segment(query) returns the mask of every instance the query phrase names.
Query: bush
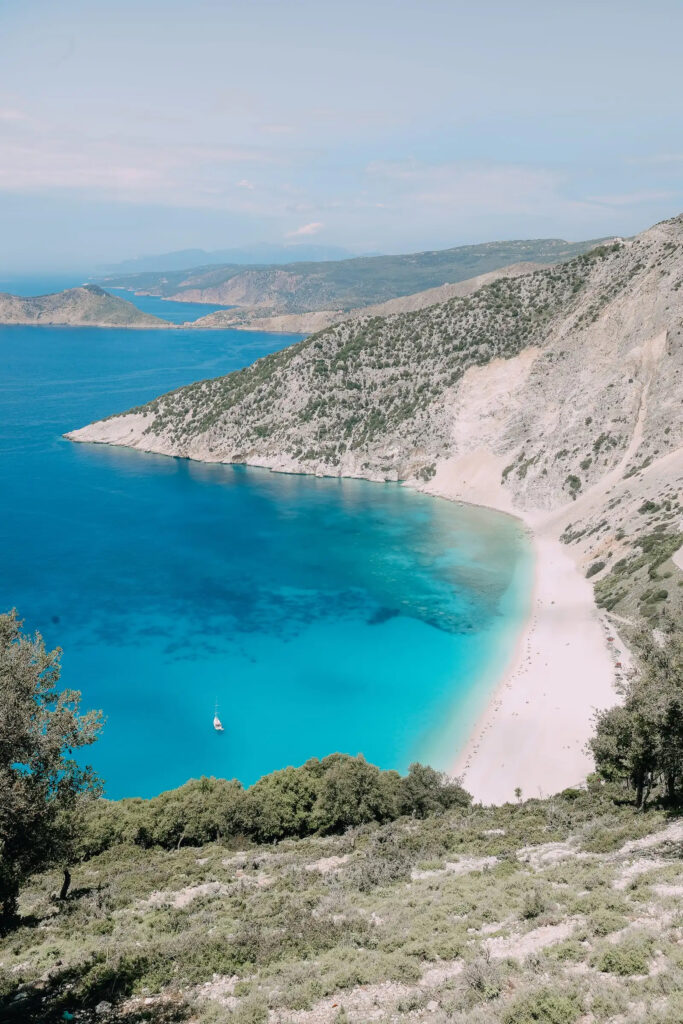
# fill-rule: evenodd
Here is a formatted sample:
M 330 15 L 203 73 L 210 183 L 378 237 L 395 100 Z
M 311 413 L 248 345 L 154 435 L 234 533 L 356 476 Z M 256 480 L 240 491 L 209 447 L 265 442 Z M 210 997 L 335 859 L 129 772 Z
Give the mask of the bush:
M 605 568 L 606 563 L 603 561 L 595 561 L 589 568 L 586 573 L 586 578 L 590 578 L 597 574 Z
M 623 916 L 615 912 L 605 909 L 598 909 L 590 917 L 588 923 L 593 933 L 597 936 L 603 937 L 611 933 L 619 930 L 626 925 L 627 921 Z
M 91 857 L 121 843 L 132 843 L 147 849 L 156 845 L 169 850 L 185 844 L 196 846 L 227 838 L 267 843 L 287 838 L 300 838 L 313 833 L 330 834 L 371 822 L 384 823 L 405 815 L 423 818 L 456 806 L 468 806 L 471 799 L 459 783 L 426 766 L 414 763 L 404 778 L 394 771 L 381 770 L 361 757 L 334 754 L 321 760 L 311 759 L 299 767 L 289 767 L 266 775 L 246 791 L 237 780 L 202 778 L 148 800 L 93 801 L 87 819 L 83 844 L 84 857 Z
M 503 976 L 499 965 L 493 963 L 488 959 L 481 957 L 465 965 L 463 972 L 464 981 L 478 996 L 486 1000 L 494 999 L 500 995 L 503 985 Z
M 431 814 L 457 806 L 467 807 L 472 800 L 456 779 L 452 780 L 443 773 L 438 772 L 431 768 L 417 763 L 410 764 L 409 774 L 401 779 L 399 793 L 400 809 L 403 814 L 424 818 Z
M 538 886 L 526 891 L 524 898 L 521 912 L 524 919 L 532 919 L 538 917 L 547 910 L 547 903 L 543 894 Z
M 503 1024 L 573 1024 L 578 1019 L 582 1012 L 580 1002 L 575 994 L 560 994 L 548 989 L 542 989 L 536 993 L 518 998 L 503 1012 L 502 1019 Z
M 324 833 L 338 832 L 371 821 L 384 822 L 397 818 L 400 813 L 399 787 L 400 779 L 396 772 L 382 772 L 359 756 L 358 758 L 340 758 L 324 773 L 319 786 L 311 820 L 312 827 Z
M 345 876 L 352 886 L 363 892 L 367 892 L 378 886 L 385 886 L 394 882 L 409 879 L 413 861 L 410 852 L 401 841 L 401 836 L 392 828 L 375 834 L 371 837 L 363 856 L 355 861 Z
M 647 974 L 652 953 L 652 945 L 650 941 L 641 942 L 631 941 L 609 946 L 595 956 L 592 963 L 599 971 L 625 977 L 625 976 Z

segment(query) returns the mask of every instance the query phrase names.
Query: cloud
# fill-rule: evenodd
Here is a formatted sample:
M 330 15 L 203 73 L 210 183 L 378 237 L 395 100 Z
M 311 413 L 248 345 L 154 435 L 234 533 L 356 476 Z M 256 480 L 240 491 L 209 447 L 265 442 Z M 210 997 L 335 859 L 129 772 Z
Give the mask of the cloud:
M 236 183 L 236 187 L 252 191 L 255 187 L 254 183 L 249 180 L 245 178 Z
M 312 222 L 299 227 L 292 231 L 288 232 L 286 237 L 292 237 L 309 236 L 317 234 L 325 225 L 321 222 Z
M 683 153 L 662 153 L 646 157 L 632 158 L 627 163 L 638 165 L 650 165 L 655 166 L 660 165 L 664 167 L 668 165 L 675 165 L 683 163 Z
M 274 124 L 264 124 L 261 126 L 263 132 L 273 135 L 287 135 L 292 134 L 294 130 L 293 126 L 285 124 L 272 123 Z

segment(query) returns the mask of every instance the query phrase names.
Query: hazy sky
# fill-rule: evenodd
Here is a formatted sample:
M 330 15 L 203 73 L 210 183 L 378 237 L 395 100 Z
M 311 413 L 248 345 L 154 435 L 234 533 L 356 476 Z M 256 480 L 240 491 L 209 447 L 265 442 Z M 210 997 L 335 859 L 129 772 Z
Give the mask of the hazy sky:
M 220 248 L 257 242 L 312 241 L 359 250 L 406 251 L 511 237 L 562 236 L 571 239 L 634 232 L 683 210 L 683 3 L 679 0 L 529 0 L 476 2 L 448 0 L 0 0 L 0 271 L 67 267 L 186 247 Z

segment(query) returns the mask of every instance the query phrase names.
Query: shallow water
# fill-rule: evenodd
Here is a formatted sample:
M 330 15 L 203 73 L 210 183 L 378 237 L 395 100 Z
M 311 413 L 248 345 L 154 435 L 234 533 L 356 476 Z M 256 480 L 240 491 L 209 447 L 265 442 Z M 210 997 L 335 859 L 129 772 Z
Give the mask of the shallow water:
M 529 601 L 531 553 L 517 521 L 490 512 L 425 497 L 398 486 L 281 475 L 260 470 L 201 464 L 101 446 L 77 445 L 61 439 L 62 432 L 139 403 L 182 384 L 228 371 L 293 340 L 259 333 L 0 327 L 0 488 L 3 517 L 0 548 L 2 606 L 16 606 L 30 629 L 40 628 L 50 646 L 63 646 L 63 684 L 83 690 L 84 705 L 103 708 L 108 725 L 88 757 L 106 780 L 108 795 L 151 795 L 203 773 L 237 777 L 246 783 L 275 768 L 339 750 L 358 753 L 383 766 L 404 769 L 417 758 L 447 769 L 511 652 Z M 210 727 L 216 699 L 227 731 L 219 736 Z

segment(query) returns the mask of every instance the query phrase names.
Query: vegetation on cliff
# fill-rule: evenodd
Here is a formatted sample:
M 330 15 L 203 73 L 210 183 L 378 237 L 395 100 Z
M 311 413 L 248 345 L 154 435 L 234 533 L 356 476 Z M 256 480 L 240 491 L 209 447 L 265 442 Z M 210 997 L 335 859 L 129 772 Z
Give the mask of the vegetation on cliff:
M 674 805 L 683 795 L 683 635 L 672 620 L 666 618 L 663 623 L 665 631 L 655 634 L 644 628 L 636 635 L 634 646 L 639 654 L 639 670 L 629 682 L 624 703 L 598 715 L 596 733 L 591 745 L 597 768 L 603 777 L 631 785 L 635 789 L 637 807 L 644 807 L 654 786 Z
M 79 766 L 71 755 L 74 750 L 94 742 L 101 726 L 101 717 L 95 712 L 79 713 L 79 692 L 59 689 L 61 650 L 46 651 L 41 637 L 24 635 L 15 612 L 0 615 L 0 931 L 9 927 L 15 917 L 20 886 L 32 873 L 50 863 L 61 863 L 65 868 L 77 857 L 82 827 L 83 796 L 99 792 L 99 782 L 90 768 Z M 62 892 L 66 895 L 69 879 L 67 871 Z
M 146 432 L 164 436 L 180 448 L 204 435 L 209 451 L 229 445 L 232 461 L 243 461 L 254 451 L 279 452 L 300 463 L 316 463 L 334 472 L 347 451 L 393 467 L 398 460 L 376 455 L 377 448 L 400 438 L 400 453 L 422 449 L 426 441 L 434 452 L 448 448 L 448 437 L 430 422 L 429 407 L 460 381 L 468 368 L 515 355 L 527 346 L 541 345 L 553 317 L 584 288 L 592 261 L 609 257 L 609 249 L 592 256 L 525 277 L 497 281 L 470 296 L 414 313 L 344 322 L 227 376 L 190 385 L 135 410 L 152 416 Z M 405 475 L 399 460 L 399 475 Z
M 499 808 L 457 807 L 423 819 L 407 817 L 383 824 L 369 823 L 339 833 L 260 845 L 233 839 L 165 850 L 121 843 L 84 862 L 75 872 L 73 896 L 60 903 L 52 896 L 60 880 L 51 872 L 35 876 L 22 895 L 23 924 L 0 943 L 0 1004 L 3 1020 L 54 1022 L 66 1011 L 81 1021 L 193 1021 L 205 1024 L 316 1024 L 402 1020 L 489 1024 L 566 1024 L 570 1021 L 676 1024 L 680 1020 L 683 967 L 680 956 L 681 824 L 667 811 L 655 808 L 642 815 L 624 803 L 622 790 L 592 783 L 587 791 L 569 790 L 549 800 L 528 800 Z

